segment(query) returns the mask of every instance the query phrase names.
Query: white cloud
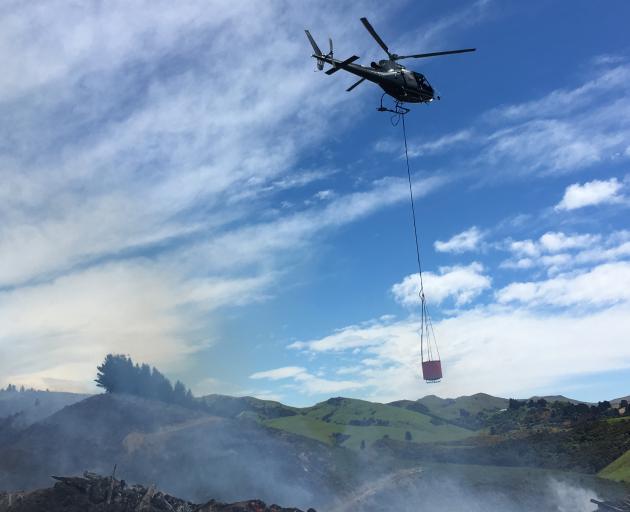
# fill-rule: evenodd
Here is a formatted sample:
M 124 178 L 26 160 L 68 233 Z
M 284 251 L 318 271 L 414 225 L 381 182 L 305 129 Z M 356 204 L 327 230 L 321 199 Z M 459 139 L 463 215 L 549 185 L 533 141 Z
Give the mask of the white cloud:
M 451 134 L 447 134 L 436 139 L 428 141 L 416 142 L 411 142 L 408 153 L 410 158 L 436 153 L 440 153 L 446 150 L 451 150 L 455 146 L 463 142 L 467 142 L 471 139 L 473 135 L 471 130 L 463 130 Z
M 358 382 L 346 380 L 330 380 L 319 377 L 312 374 L 300 367 L 283 367 L 275 369 L 255 373 L 249 376 L 252 379 L 266 379 L 274 381 L 279 380 L 290 379 L 295 383 L 290 386 L 297 386 L 301 392 L 307 395 L 318 395 L 322 394 L 326 395 L 353 390 L 360 388 L 362 384 Z
M 305 349 L 316 352 L 337 351 L 343 351 L 366 347 L 370 345 L 379 343 L 379 333 L 376 328 L 367 330 L 362 326 L 348 326 L 332 334 L 317 340 L 299 341 L 290 344 L 287 348 L 299 350 Z M 365 336 L 366 332 L 369 336 Z
M 521 256 L 532 257 L 536 257 L 540 254 L 540 250 L 537 243 L 529 239 L 528 240 L 516 241 L 512 241 L 509 245 L 509 249 L 516 254 Z
M 496 293 L 496 302 L 456 311 L 451 316 L 433 322 L 441 354 L 445 377 L 442 382 L 432 387 L 430 391 L 441 396 L 455 396 L 471 393 L 471 383 L 474 379 L 474 391 L 483 391 L 502 396 L 520 396 L 563 392 L 563 381 L 594 373 L 630 367 L 630 346 L 627 342 L 627 334 L 630 330 L 630 262 L 603 263 L 593 268 L 538 281 L 508 284 Z M 293 343 L 288 348 L 301 351 L 312 361 L 331 352 L 343 364 L 340 371 L 351 373 L 363 386 L 354 391 L 369 399 L 384 401 L 421 396 L 428 392 L 421 378 L 419 323 L 417 315 L 404 320 L 382 319 L 349 326 L 321 338 Z M 619 232 L 609 238 L 619 244 L 626 243 L 627 233 Z M 556 252 L 542 256 L 556 259 L 565 255 Z M 338 368 L 333 367 L 329 370 L 337 374 Z M 472 269 L 481 274 L 481 267 Z M 403 297 L 414 298 L 411 292 Z
M 265 371 L 257 372 L 249 376 L 252 379 L 262 379 L 277 380 L 290 378 L 295 377 L 306 372 L 306 369 L 302 367 L 288 366 Z
M 447 241 L 435 241 L 434 246 L 437 251 L 459 253 L 476 250 L 483 239 L 483 234 L 475 225 L 467 230 L 455 235 Z
M 630 256 L 630 234 L 624 230 L 613 232 L 606 236 L 599 234 L 584 233 L 580 234 L 568 234 L 561 232 L 547 232 L 537 240 L 530 239 L 517 241 L 507 240 L 507 249 L 513 253 L 513 257 L 500 263 L 501 268 L 527 269 L 539 266 L 545 267 L 550 274 L 591 263 L 622 260 Z
M 429 389 L 421 379 L 419 325 L 413 318 L 396 322 L 382 322 L 363 327 L 356 326 L 343 329 L 336 333 L 334 343 L 327 342 L 328 337 L 311 341 L 300 348 L 312 353 L 341 352 L 346 360 L 352 356 L 349 347 L 356 347 L 358 338 L 365 340 L 362 350 L 363 357 L 356 361 L 362 369 L 357 372 L 357 381 L 361 381 L 360 396 L 383 402 L 426 395 L 429 391 L 442 397 L 468 395 L 475 391 L 482 391 L 501 396 L 525 397 L 534 394 L 563 392 L 562 381 L 577 376 L 630 367 L 630 348 L 626 333 L 630 331 L 630 307 L 625 303 L 603 310 L 550 315 L 519 308 L 498 308 L 494 306 L 473 309 L 434 323 L 444 370 L 444 379 Z M 349 343 L 343 334 L 352 338 Z
M 630 300 L 630 262 L 616 262 L 603 264 L 583 272 L 567 275 L 562 275 L 542 281 L 512 283 L 497 292 L 497 301 L 504 304 L 514 302 L 522 303 L 527 306 L 534 306 L 547 305 L 564 307 L 569 306 L 602 306 Z
M 548 232 L 540 237 L 539 243 L 541 248 L 545 251 L 555 253 L 569 249 L 581 248 L 591 246 L 599 241 L 601 237 L 597 235 L 586 234 L 578 235 L 567 235 L 561 232 Z
M 3 321 L 0 349 L 19 342 L 13 365 L 1 367 L 2 378 L 41 386 L 44 378 L 91 381 L 94 366 L 105 352 L 121 351 L 168 370 L 214 338 L 213 323 L 216 308 L 240 306 L 269 297 L 308 247 L 314 248 L 317 237 L 407 198 L 406 180 L 386 178 L 339 196 L 322 186 L 316 204 L 277 211 L 276 205 L 301 204 L 288 194 L 334 175 L 338 168 L 299 169 L 299 156 L 327 137 L 342 133 L 352 116 L 339 118 L 332 107 L 342 100 L 350 113 L 361 100 L 338 95 L 338 83 L 313 75 L 306 38 L 295 38 L 295 27 L 307 23 L 314 32 L 325 26 L 349 44 L 365 31 L 360 24 L 347 25 L 334 6 L 306 13 L 301 7 L 264 4 L 253 19 L 246 3 L 219 2 L 210 10 L 205 3 L 193 1 L 182 7 L 166 2 L 111 5 L 107 10 L 22 4 L 0 20 L 0 52 L 4 65 L 0 83 L 2 105 L 0 175 L 0 317 Z M 422 196 L 445 182 L 437 178 L 417 181 L 416 192 Z M 73 367 L 54 368 L 65 352 L 73 357 Z M 282 91 L 273 77 L 286 76 Z M 216 66 L 230 55 L 230 67 Z
M 119 263 L 75 273 L 46 284 L 21 288 L 0 294 L 0 323 L 2 327 L 0 342 L 3 356 L 0 360 L 0 373 L 2 380 L 18 382 L 41 387 L 51 387 L 50 379 L 76 382 L 75 388 L 91 389 L 95 366 L 108 352 L 130 354 L 134 359 L 170 367 L 211 342 L 211 330 L 203 337 L 190 336 L 202 325 L 203 319 L 192 306 L 186 306 L 170 276 L 142 261 L 132 263 Z
M 424 272 L 423 276 L 425 295 L 429 303 L 440 304 L 449 298 L 453 298 L 456 305 L 460 306 L 468 303 L 491 286 L 491 279 L 483 273 L 484 269 L 480 263 L 474 262 L 466 266 L 441 267 L 438 274 L 431 272 Z M 420 279 L 418 274 L 412 274 L 405 277 L 403 281 L 392 286 L 392 292 L 396 300 L 403 305 L 409 307 L 420 305 L 419 295 L 420 285 Z
M 508 168 L 513 177 L 531 177 L 534 172 L 539 176 L 571 172 L 602 162 L 625 158 L 624 154 L 630 134 L 630 101 L 628 95 L 630 66 L 625 63 L 613 68 L 592 68 L 592 75 L 584 84 L 572 89 L 557 89 L 537 100 L 507 106 L 492 110 L 484 116 L 491 126 L 499 126 L 493 130 L 489 128 L 486 137 L 480 131 L 475 139 L 479 143 L 475 148 L 477 156 L 470 159 L 478 165 L 480 171 L 487 171 L 490 166 L 501 172 L 493 176 L 507 176 L 504 171 Z
M 540 173 L 563 173 L 587 167 L 602 160 L 604 156 L 618 147 L 626 133 L 613 136 L 605 132 L 589 132 L 579 123 L 557 119 L 547 120 L 536 119 L 516 126 L 502 129 L 489 136 L 487 149 L 480 155 L 480 161 L 498 167 L 509 166 L 521 173 L 536 171 Z M 629 110 L 630 106 L 624 106 L 622 110 Z
M 607 203 L 614 203 L 623 200 L 617 193 L 622 189 L 623 185 L 615 177 L 608 180 L 595 180 L 582 184 L 576 183 L 571 185 L 566 188 L 563 198 L 555 207 L 556 210 L 572 210 L 589 206 Z
M 620 243 L 619 245 L 606 248 L 599 247 L 595 249 L 592 249 L 579 252 L 575 257 L 575 261 L 580 264 L 604 261 L 613 261 L 618 259 L 622 259 L 630 257 L 630 241 Z
M 326 189 L 328 190 L 322 190 L 317 192 L 314 196 L 317 199 L 322 201 L 330 199 L 334 197 L 336 193 L 332 190 Z
M 561 113 L 565 114 L 588 105 L 594 103 L 600 95 L 626 88 L 630 78 L 630 67 L 623 65 L 605 69 L 593 79 L 574 89 L 559 89 L 552 92 L 540 99 L 505 107 L 492 111 L 491 115 L 508 119 L 516 119 L 532 117 L 545 117 L 557 115 Z M 606 62 L 600 61 L 599 64 L 618 64 L 618 61 L 610 61 Z

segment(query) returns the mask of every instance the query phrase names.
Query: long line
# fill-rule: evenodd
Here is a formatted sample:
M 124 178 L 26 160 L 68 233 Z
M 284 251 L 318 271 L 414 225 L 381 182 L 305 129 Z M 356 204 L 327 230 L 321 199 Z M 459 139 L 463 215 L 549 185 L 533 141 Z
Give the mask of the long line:
M 404 140 L 405 153 L 409 187 L 411 207 L 412 211 L 414 235 L 418 268 L 420 279 L 420 294 L 424 306 L 424 293 L 423 286 L 422 267 L 421 263 L 419 242 L 418 238 L 416 216 L 413 193 L 408 151 L 405 121 L 405 115 L 401 114 L 402 121 Z

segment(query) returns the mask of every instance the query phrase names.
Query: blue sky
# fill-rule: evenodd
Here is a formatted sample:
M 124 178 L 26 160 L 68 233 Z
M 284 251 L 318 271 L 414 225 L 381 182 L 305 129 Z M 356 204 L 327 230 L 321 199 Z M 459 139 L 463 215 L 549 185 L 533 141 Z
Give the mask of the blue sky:
M 339 395 L 383 401 L 427 395 L 453 396 L 483 392 L 512 397 L 561 393 L 590 401 L 629 394 L 630 368 L 630 46 L 627 37 L 628 3 L 615 0 L 604 10 L 592 2 L 504 2 L 486 1 L 445 3 L 379 2 L 258 2 L 255 13 L 248 2 L 159 2 L 9 3 L 0 8 L 0 133 L 0 387 L 10 382 L 53 389 L 93 391 L 94 368 L 108 352 L 125 353 L 189 384 L 195 393 L 249 394 L 300 405 Z M 303 29 L 308 27 L 323 47 L 330 34 L 338 57 L 358 54 L 364 64 L 383 55 L 358 20 L 366 15 L 389 46 L 400 54 L 475 46 L 477 53 L 406 62 L 427 76 L 443 101 L 413 107 L 407 122 L 427 295 L 446 376 L 437 386 L 420 380 L 415 261 L 401 133 L 377 108 L 381 92 L 367 82 L 346 94 L 352 75 L 316 73 Z

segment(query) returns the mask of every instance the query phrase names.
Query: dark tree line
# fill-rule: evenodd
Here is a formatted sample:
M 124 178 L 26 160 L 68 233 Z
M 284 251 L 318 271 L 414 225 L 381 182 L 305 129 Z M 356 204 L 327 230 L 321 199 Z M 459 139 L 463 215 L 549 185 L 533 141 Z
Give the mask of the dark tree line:
M 95 382 L 108 393 L 126 393 L 150 399 L 154 399 L 187 407 L 197 408 L 198 404 L 190 390 L 186 388 L 182 382 L 178 380 L 173 386 L 168 378 L 163 375 L 159 370 L 146 364 L 134 364 L 130 357 L 123 355 L 116 355 L 108 354 L 101 365 L 97 367 L 98 372 Z
M 0 392 L 18 392 L 22 393 L 27 392 L 31 392 L 38 391 L 33 388 L 32 387 L 27 389 L 22 385 L 19 389 L 13 384 L 8 384 L 6 388 L 4 389 L 0 389 Z

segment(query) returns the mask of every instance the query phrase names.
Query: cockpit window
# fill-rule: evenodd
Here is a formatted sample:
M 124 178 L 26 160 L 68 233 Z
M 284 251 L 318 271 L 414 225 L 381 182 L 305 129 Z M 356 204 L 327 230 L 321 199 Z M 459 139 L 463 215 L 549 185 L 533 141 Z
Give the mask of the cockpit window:
M 413 73 L 418 83 L 422 85 L 428 85 L 428 83 L 423 75 L 419 73 L 415 72 Z

